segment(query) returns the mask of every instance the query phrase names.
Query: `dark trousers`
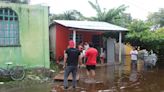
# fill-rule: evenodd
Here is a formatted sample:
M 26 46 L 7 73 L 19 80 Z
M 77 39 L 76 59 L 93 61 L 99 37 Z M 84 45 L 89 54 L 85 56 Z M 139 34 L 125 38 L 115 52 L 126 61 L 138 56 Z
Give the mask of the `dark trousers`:
M 137 68 L 137 60 L 131 60 L 131 69 L 136 70 Z
M 64 77 L 64 87 L 68 87 L 68 77 L 71 72 L 72 74 L 72 83 L 73 87 L 75 87 L 77 83 L 76 77 L 77 73 L 77 66 L 68 66 L 65 68 Z

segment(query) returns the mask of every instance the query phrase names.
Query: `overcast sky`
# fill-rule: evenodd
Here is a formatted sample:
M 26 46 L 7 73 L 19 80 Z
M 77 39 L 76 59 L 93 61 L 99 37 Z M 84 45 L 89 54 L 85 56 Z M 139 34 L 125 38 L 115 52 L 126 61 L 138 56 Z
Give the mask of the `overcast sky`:
M 148 14 L 148 13 L 158 11 L 160 7 L 161 8 L 164 8 L 164 0 L 98 0 L 99 3 L 102 8 L 109 9 L 117 7 L 123 4 L 126 4 L 124 5 L 129 6 L 126 11 L 126 12 L 131 14 L 133 18 L 135 18 L 145 20 Z M 95 10 L 94 10 L 88 2 L 88 1 L 95 2 L 95 0 L 31 0 L 31 4 L 41 4 L 45 5 L 50 6 L 50 12 L 56 14 L 62 13 L 68 10 L 72 10 L 73 9 L 77 10 L 83 14 L 83 15 L 88 17 L 93 16 L 97 15 L 96 14 Z

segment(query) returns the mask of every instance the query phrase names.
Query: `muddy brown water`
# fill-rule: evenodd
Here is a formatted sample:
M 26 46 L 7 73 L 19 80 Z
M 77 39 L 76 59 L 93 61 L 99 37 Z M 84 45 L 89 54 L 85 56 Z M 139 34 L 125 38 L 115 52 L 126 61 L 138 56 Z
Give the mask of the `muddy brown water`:
M 144 68 L 143 63 L 143 61 L 138 61 L 138 63 L 137 68 L 131 67 L 130 61 L 129 59 L 123 64 L 125 65 L 114 65 L 116 66 L 109 65 L 101 66 L 97 67 L 96 72 L 96 80 L 95 82 L 91 82 L 85 81 L 87 77 L 84 69 L 79 70 L 80 76 L 80 80 L 78 81 L 78 85 L 76 89 L 73 89 L 71 86 L 71 80 L 69 83 L 69 88 L 66 90 L 63 89 L 63 81 L 54 81 L 54 83 L 48 83 L 37 85 L 33 84 L 32 86 L 28 87 L 24 86 L 23 88 L 19 87 L 20 88 L 6 88 L 0 89 L 0 92 L 164 92 L 164 62 L 157 63 L 156 67 L 150 68 L 152 67 Z

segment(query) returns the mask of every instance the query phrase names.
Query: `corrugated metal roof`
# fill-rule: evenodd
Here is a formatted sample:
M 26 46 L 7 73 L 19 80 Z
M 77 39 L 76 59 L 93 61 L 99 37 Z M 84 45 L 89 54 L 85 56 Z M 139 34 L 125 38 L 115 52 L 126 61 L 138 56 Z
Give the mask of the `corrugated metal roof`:
M 115 25 L 105 22 L 95 21 L 80 21 L 66 20 L 54 20 L 54 22 L 62 25 L 66 27 L 78 29 L 89 30 L 105 31 L 127 31 L 128 29 Z

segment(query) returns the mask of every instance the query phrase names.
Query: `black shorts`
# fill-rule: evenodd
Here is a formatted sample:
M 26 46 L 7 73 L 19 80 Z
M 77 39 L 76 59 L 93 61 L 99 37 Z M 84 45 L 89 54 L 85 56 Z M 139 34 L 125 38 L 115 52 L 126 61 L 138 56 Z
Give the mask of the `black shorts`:
M 86 65 L 86 67 L 88 71 L 93 70 L 97 69 L 96 68 L 96 65 Z

